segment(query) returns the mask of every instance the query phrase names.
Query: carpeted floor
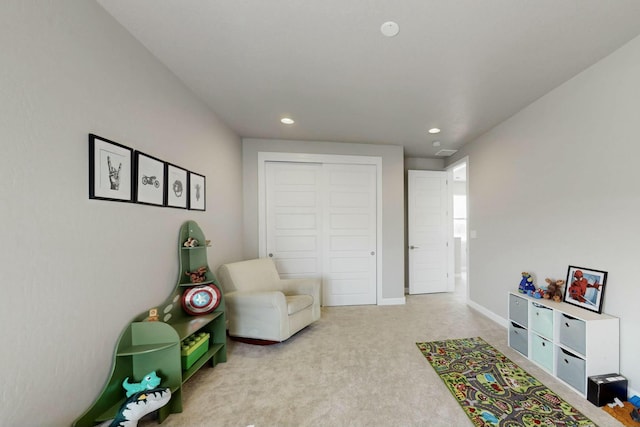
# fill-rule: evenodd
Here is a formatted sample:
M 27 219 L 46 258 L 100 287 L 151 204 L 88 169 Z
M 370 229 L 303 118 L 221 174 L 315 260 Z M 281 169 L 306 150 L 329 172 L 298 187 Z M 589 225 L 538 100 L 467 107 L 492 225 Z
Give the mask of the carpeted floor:
M 460 294 L 435 294 L 429 295 L 407 296 L 406 306 L 325 307 L 322 312 L 322 319 L 284 343 L 263 347 L 229 341 L 228 362 L 211 369 L 202 369 L 183 386 L 184 413 L 170 415 L 162 427 L 235 426 L 239 427 L 296 426 L 400 426 L 461 427 L 473 425 L 433 369 L 416 348 L 416 342 L 480 336 L 583 413 L 601 427 L 618 427 L 622 425 L 600 408 L 596 407 L 508 347 L 506 330 L 492 321 L 468 307 Z M 142 427 L 158 425 L 145 419 L 138 425 Z

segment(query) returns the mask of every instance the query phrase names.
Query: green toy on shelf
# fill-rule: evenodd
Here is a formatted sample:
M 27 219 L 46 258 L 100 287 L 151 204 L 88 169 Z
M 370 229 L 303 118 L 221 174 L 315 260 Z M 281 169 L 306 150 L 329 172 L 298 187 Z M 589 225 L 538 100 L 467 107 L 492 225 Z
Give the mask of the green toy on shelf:
M 144 376 L 141 382 L 137 383 L 129 383 L 129 377 L 126 377 L 122 384 L 123 388 L 126 390 L 126 394 L 127 398 L 134 394 L 147 390 L 153 389 L 159 386 L 161 382 L 161 380 L 157 375 L 155 371 L 153 371 Z

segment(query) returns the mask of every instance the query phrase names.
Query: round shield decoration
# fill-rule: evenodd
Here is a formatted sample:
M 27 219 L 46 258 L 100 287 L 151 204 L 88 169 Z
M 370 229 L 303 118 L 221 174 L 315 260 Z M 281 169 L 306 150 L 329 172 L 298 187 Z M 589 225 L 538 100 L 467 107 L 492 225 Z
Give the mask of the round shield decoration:
M 191 288 L 184 292 L 182 298 L 182 305 L 185 312 L 191 315 L 200 315 L 209 313 L 215 310 L 220 303 L 221 298 L 221 294 L 219 290 L 216 286 L 204 285 Z

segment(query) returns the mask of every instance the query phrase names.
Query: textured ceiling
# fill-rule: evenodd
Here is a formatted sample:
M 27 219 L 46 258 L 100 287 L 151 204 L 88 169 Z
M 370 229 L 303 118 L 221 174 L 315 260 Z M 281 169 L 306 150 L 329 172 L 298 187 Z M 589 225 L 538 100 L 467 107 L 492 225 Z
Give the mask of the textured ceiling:
M 640 34 L 640 0 L 212 0 L 97 0 L 108 12 L 170 69 L 222 119 L 242 137 L 393 144 L 404 146 L 406 156 L 433 157 L 439 149 L 455 149 L 479 136 L 541 96 Z M 400 34 L 391 38 L 381 35 L 380 26 L 391 19 L 400 25 Z M 285 127 L 278 120 L 290 115 L 297 123 Z M 442 133 L 434 137 L 426 132 L 430 127 L 441 127 Z M 440 141 L 442 146 L 434 148 L 432 142 Z

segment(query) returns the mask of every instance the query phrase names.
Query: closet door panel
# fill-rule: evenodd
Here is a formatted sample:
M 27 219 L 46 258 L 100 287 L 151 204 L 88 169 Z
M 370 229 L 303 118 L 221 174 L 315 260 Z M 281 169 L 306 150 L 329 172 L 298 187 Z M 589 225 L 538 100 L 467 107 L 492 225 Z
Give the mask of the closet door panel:
M 322 182 L 322 164 L 313 163 L 267 162 L 265 166 L 266 180 L 266 228 L 267 254 L 275 260 L 277 268 L 282 278 L 308 277 L 313 276 L 318 277 L 322 274 L 321 267 L 322 243 L 320 186 Z

